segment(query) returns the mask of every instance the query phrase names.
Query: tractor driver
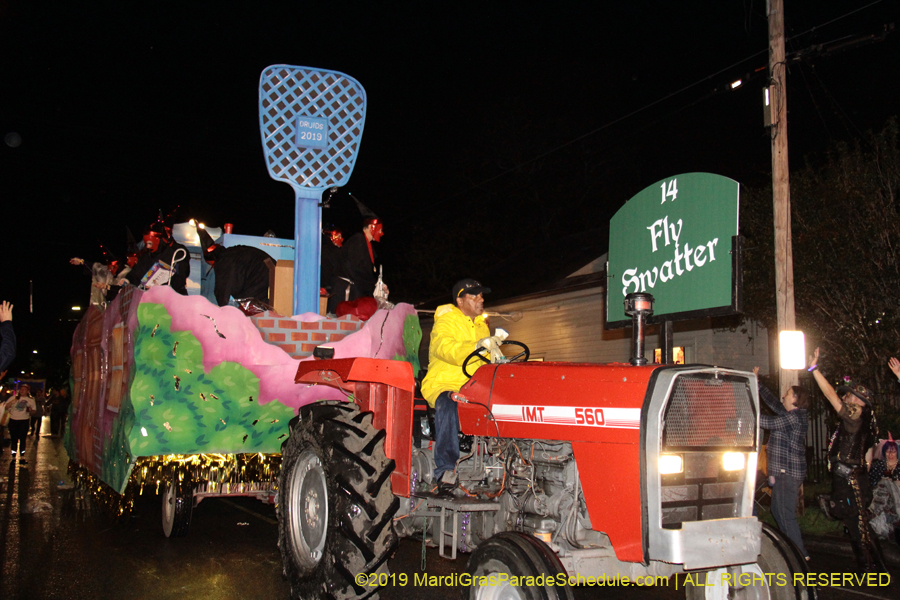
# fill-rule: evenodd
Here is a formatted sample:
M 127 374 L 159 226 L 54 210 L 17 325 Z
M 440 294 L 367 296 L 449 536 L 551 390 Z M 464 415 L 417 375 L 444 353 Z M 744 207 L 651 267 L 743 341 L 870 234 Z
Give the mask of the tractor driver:
M 434 323 L 430 338 L 428 371 L 421 385 L 422 394 L 430 406 L 435 409 L 435 430 L 434 457 L 435 463 L 434 480 L 438 485 L 438 495 L 451 495 L 456 486 L 455 481 L 442 481 L 445 472 L 454 473 L 459 456 L 459 420 L 457 406 L 451 396 L 461 388 L 468 380 L 462 369 L 463 362 L 476 348 L 481 347 L 480 342 L 491 335 L 483 313 L 483 295 L 492 291 L 473 279 L 462 279 L 453 286 L 452 293 L 454 303 L 439 306 L 435 312 Z

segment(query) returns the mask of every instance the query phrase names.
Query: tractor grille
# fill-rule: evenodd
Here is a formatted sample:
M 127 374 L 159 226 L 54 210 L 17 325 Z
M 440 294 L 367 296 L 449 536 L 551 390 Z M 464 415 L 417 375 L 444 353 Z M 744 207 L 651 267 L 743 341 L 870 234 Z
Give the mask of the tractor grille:
M 725 451 L 754 452 L 756 443 L 756 411 L 746 378 L 701 373 L 681 376 L 676 379 L 664 416 L 661 452 L 681 454 L 684 461 L 683 473 L 661 476 L 661 525 L 665 528 L 680 528 L 683 522 L 739 517 L 747 473 L 746 469 L 738 471 L 724 471 L 722 458 Z
M 740 500 L 743 492 L 745 475 L 744 471 L 726 472 L 722 470 L 722 452 L 691 452 L 684 454 L 684 472 L 676 475 L 666 475 L 662 477 L 661 499 L 662 526 L 668 528 L 679 528 L 682 522 L 736 517 L 740 516 Z
M 720 447 L 753 449 L 756 439 L 756 419 L 751 395 L 746 379 L 699 374 L 682 376 L 676 379 L 664 418 L 663 445 L 664 450 L 679 449 Z

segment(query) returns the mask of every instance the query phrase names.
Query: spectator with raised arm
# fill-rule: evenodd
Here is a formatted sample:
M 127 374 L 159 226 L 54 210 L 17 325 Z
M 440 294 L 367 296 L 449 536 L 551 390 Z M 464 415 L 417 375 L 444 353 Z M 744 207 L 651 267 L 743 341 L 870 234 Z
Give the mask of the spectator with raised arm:
M 7 301 L 3 301 L 0 305 L 0 380 L 4 376 L 9 366 L 15 358 L 16 354 L 16 340 L 12 324 L 12 315 L 13 305 Z
M 760 426 L 771 433 L 766 447 L 768 483 L 772 489 L 772 514 L 780 530 L 794 542 L 806 560 L 810 560 L 809 554 L 805 548 L 796 516 L 799 493 L 807 472 L 806 452 L 808 394 L 801 386 L 793 386 L 785 393 L 780 402 L 768 388 L 758 383 L 760 399 L 776 414 L 770 415 L 760 414 Z M 755 367 L 753 371 L 758 376 L 759 367 Z
M 810 369 L 821 391 L 836 412 L 840 423 L 831 440 L 828 453 L 832 476 L 832 492 L 829 509 L 832 516 L 842 520 L 849 533 L 852 546 L 860 571 L 865 572 L 881 571 L 886 572 L 878 543 L 869 526 L 868 507 L 872 500 L 872 496 L 867 469 L 866 455 L 877 439 L 878 430 L 873 408 L 873 395 L 870 389 L 845 377 L 842 385 L 835 389 L 818 368 L 819 352 L 818 347 L 810 360 Z

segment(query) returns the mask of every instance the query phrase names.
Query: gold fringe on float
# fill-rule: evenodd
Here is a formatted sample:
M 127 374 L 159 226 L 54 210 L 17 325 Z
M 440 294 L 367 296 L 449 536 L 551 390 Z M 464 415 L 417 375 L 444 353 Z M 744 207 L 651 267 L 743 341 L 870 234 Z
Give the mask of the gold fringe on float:
M 154 486 L 154 493 L 159 493 L 161 484 L 172 479 L 177 474 L 182 477 L 188 476 L 195 486 L 203 484 L 208 492 L 232 493 L 240 493 L 243 489 L 274 489 L 281 463 L 281 454 L 209 454 L 187 455 L 167 455 L 138 458 L 133 469 L 130 482 L 134 482 L 142 493 L 145 486 L 150 485 Z
M 167 455 L 138 458 L 122 495 L 117 492 L 80 464 L 70 461 L 68 470 L 76 486 L 89 493 L 97 507 L 110 516 L 117 519 L 132 513 L 135 496 L 144 493 L 145 486 L 155 494 L 159 494 L 163 485 L 168 481 L 189 479 L 194 488 L 205 493 L 234 494 L 252 493 L 275 489 L 282 459 L 281 454 L 256 454 L 221 454 Z
M 78 463 L 70 460 L 68 467 L 68 473 L 74 483 L 76 489 L 88 496 L 95 507 L 105 516 L 113 520 L 117 520 L 130 514 L 133 508 L 135 493 L 135 488 L 130 480 L 126 486 L 124 494 L 120 494 L 104 482 L 92 472 Z

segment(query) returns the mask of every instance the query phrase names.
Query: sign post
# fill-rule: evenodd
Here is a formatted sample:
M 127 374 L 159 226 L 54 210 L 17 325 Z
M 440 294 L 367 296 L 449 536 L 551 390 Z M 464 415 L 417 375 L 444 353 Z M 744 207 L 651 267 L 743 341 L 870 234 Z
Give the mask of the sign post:
M 733 261 L 733 240 L 738 234 L 739 184 L 729 178 L 707 173 L 687 173 L 666 178 L 646 188 L 628 201 L 613 217 L 610 223 L 610 242 L 607 293 L 607 328 L 626 327 L 632 322 L 625 314 L 624 299 L 630 293 L 650 293 L 655 297 L 654 320 L 671 336 L 671 321 L 740 313 L 739 261 Z M 671 360 L 671 340 L 663 340 L 664 361 Z
M 321 195 L 327 188 L 345 185 L 353 171 L 364 127 L 366 106 L 366 92 L 355 79 L 339 72 L 286 65 L 272 65 L 261 73 L 259 88 L 260 128 L 265 159 L 270 176 L 277 181 L 289 183 L 295 191 L 295 251 L 293 305 L 294 314 L 319 311 L 318 299 L 321 245 Z

